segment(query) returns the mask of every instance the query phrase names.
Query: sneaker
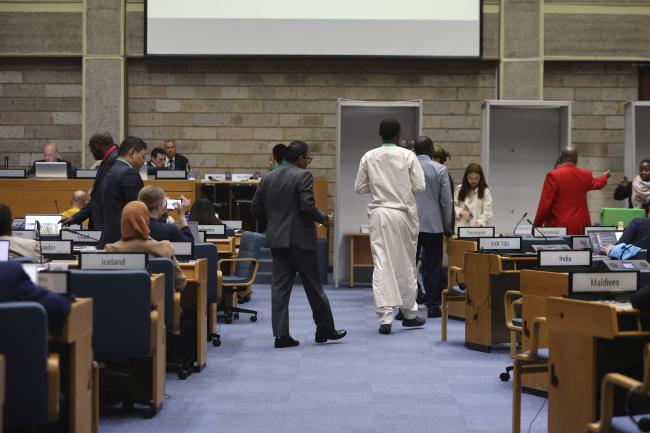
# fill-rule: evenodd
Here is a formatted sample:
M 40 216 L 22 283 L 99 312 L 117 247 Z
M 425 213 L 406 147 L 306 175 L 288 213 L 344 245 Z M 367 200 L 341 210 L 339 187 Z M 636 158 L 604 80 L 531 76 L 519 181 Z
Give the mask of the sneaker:
M 390 324 L 381 324 L 378 331 L 380 334 L 387 335 L 391 333 L 391 331 L 392 325 Z
M 402 321 L 402 326 L 407 327 L 419 327 L 423 326 L 426 322 L 426 319 L 421 318 L 417 316 L 415 318 L 411 319 L 406 319 Z

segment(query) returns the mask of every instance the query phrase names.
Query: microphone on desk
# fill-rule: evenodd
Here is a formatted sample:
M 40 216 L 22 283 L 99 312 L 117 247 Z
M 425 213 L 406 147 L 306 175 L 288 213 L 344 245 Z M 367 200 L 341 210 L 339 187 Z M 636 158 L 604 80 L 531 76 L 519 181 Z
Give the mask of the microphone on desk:
M 524 213 L 518 222 L 514 227 L 513 232 L 514 235 L 516 235 L 516 231 L 518 227 L 526 217 L 527 216 L 527 212 L 524 212 Z
M 548 244 L 548 239 L 545 235 L 539 228 L 535 226 L 533 222 L 532 222 L 528 219 L 525 220 L 533 227 L 533 236 L 536 229 L 538 233 L 544 238 L 546 244 L 547 242 Z
M 5 169 L 8 169 L 9 167 L 9 158 L 10 157 L 6 156 L 4 158 Z
M 56 201 L 55 199 L 54 202 L 56 209 L 57 214 L 61 215 L 60 209 L 58 203 L 57 199 Z

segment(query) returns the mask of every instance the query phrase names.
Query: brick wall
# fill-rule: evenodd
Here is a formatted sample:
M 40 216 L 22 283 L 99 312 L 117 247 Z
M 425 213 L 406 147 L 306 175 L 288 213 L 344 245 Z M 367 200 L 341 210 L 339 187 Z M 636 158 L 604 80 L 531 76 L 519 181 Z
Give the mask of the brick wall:
M 79 165 L 81 158 L 81 64 L 79 60 L 65 59 L 12 59 L 0 61 L 0 162 L 4 165 L 4 157 L 9 156 L 10 166 L 28 168 L 34 160 L 42 158 L 42 147 L 48 140 L 57 143 L 60 157 L 71 161 L 75 165 Z
M 589 193 L 589 205 L 593 222 L 599 220 L 599 209 L 603 207 L 619 207 L 626 206 L 625 202 L 613 201 L 613 191 L 623 176 L 624 152 L 624 102 L 631 100 L 636 100 L 638 96 L 638 69 L 627 63 L 547 62 L 545 66 L 544 85 L 544 100 L 564 100 L 575 101 L 572 105 L 572 140 L 579 150 L 579 166 L 592 170 L 596 176 L 607 170 L 611 170 L 612 175 L 606 189 Z
M 226 167 L 248 171 L 267 168 L 270 151 L 275 143 L 301 139 L 308 142 L 315 157 L 311 167 L 315 177 L 329 179 L 330 208 L 334 208 L 336 141 L 336 98 L 368 100 L 405 100 L 420 99 L 424 100 L 423 121 L 424 133 L 447 148 L 453 155 L 450 165 L 453 175 L 459 178 L 468 162 L 478 160 L 480 137 L 480 100 L 495 98 L 495 65 L 490 62 L 453 62 L 406 60 L 233 60 L 131 59 L 128 70 L 128 133 L 143 137 L 151 146 L 162 145 L 166 138 L 176 138 L 179 152 L 188 156 L 192 165 L 201 173 L 222 171 Z

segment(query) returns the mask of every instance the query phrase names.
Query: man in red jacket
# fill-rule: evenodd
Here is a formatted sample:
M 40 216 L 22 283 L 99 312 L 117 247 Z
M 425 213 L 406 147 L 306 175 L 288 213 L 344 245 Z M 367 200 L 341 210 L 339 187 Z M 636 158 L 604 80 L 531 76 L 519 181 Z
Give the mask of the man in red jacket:
M 578 156 L 577 150 L 573 147 L 565 147 L 561 152 L 557 167 L 546 175 L 534 223 L 536 226 L 567 227 L 569 235 L 576 235 L 583 234 L 584 227 L 591 225 L 586 195 L 588 191 L 601 189 L 605 186 L 610 175 L 609 171 L 604 172 L 599 178 L 592 178 L 592 171 L 581 169 L 576 167 Z

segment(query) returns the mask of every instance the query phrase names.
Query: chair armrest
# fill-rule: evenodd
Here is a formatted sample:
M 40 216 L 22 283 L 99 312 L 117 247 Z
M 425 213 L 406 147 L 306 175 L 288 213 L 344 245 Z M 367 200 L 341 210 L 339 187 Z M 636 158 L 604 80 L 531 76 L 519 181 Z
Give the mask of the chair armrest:
M 600 412 L 601 416 L 600 422 L 594 423 L 588 425 L 588 431 L 597 432 L 609 432 L 611 429 L 611 425 L 613 414 L 613 404 L 615 387 L 620 387 L 628 390 L 638 388 L 640 393 L 642 384 L 642 383 L 619 373 L 609 373 L 603 379 L 601 387 L 601 400 L 600 402 L 601 408 Z
M 217 303 L 218 305 L 221 301 L 223 294 L 223 274 L 221 270 L 217 270 L 217 296 L 216 294 L 217 299 Z
M 522 353 L 517 355 L 517 359 L 524 361 L 529 361 L 533 360 L 537 357 L 537 353 L 539 348 L 539 341 L 541 333 L 541 329 L 546 323 L 546 317 L 536 317 L 533 321 L 530 344 L 531 344 L 530 349 L 527 353 Z
M 515 316 L 516 318 L 515 305 L 521 304 L 521 300 L 513 300 L 514 297 L 521 297 L 521 291 L 511 290 L 507 290 L 504 295 L 504 304 L 505 320 L 506 326 L 509 330 L 518 332 L 522 332 L 522 327 L 514 324 L 513 319 Z
M 173 329 L 168 330 L 177 336 L 180 331 L 180 321 L 182 309 L 181 306 L 181 292 L 174 292 L 174 300 L 173 305 L 174 303 L 173 318 Z
M 47 379 L 48 415 L 48 420 L 51 424 L 58 419 L 59 411 L 60 375 L 59 354 L 49 354 L 47 361 Z
M 150 313 L 150 347 L 149 352 L 152 356 L 156 350 L 157 341 L 157 337 L 158 315 L 158 311 L 152 310 Z
M 252 258 L 235 258 L 231 259 L 220 259 L 218 262 L 218 270 L 220 270 L 223 262 L 254 262 L 254 269 L 250 279 L 248 281 L 241 283 L 225 283 L 224 284 L 222 280 L 222 285 L 227 287 L 232 286 L 247 286 L 251 284 L 255 281 L 257 272 L 258 271 L 259 263 L 258 259 Z

